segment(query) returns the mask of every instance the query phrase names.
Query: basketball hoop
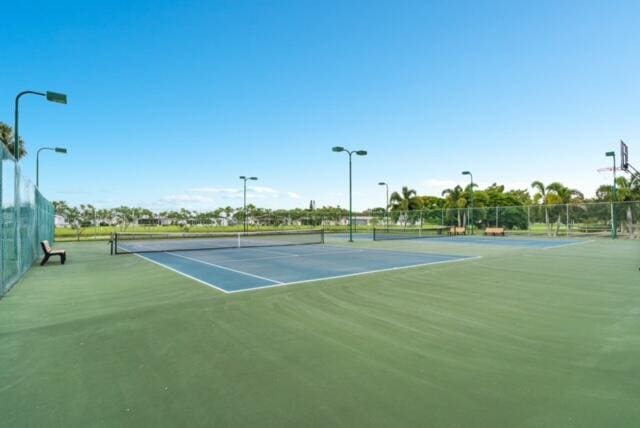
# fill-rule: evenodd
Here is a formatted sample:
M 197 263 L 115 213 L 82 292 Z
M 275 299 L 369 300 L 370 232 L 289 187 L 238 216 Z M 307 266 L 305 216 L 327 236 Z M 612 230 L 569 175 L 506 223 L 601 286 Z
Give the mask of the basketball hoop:
M 615 171 L 617 172 L 619 170 L 618 168 L 610 167 L 602 167 L 604 168 L 599 168 L 597 171 L 602 174 L 607 174 L 611 173 Z

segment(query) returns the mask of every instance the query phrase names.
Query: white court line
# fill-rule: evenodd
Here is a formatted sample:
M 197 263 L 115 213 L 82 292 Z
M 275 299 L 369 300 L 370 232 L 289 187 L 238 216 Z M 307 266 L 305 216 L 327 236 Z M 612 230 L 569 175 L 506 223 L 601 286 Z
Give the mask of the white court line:
M 419 267 L 439 264 L 452 263 L 474 260 L 482 258 L 482 256 L 475 256 L 443 261 L 426 263 L 404 266 L 400 266 L 389 268 L 367 271 L 341 275 L 311 279 L 298 281 L 294 281 L 286 283 L 282 283 L 271 285 L 228 291 L 229 294 L 245 292 L 277 287 L 307 283 L 312 282 L 323 281 L 342 278 L 385 272 Z
M 330 251 L 314 253 L 302 254 L 290 254 L 286 256 L 279 256 L 265 257 L 253 258 L 231 259 L 224 260 L 225 264 L 227 262 L 251 261 L 258 260 L 265 260 L 286 258 L 307 257 L 329 255 L 335 255 L 344 254 L 359 253 L 365 250 L 353 250 L 351 251 L 336 251 L 330 252 Z
M 587 244 L 585 243 L 595 242 L 592 240 L 587 240 L 585 241 L 575 242 L 564 244 L 552 246 L 543 247 L 542 249 L 545 250 L 559 248 L 569 246 Z
M 202 284 L 220 291 L 226 294 L 229 294 L 229 291 L 223 289 L 212 284 L 194 277 L 176 269 L 170 267 L 164 264 L 151 259 L 142 255 L 138 253 L 132 253 L 145 260 L 183 276 Z
M 278 281 L 268 278 L 246 272 L 219 265 L 201 260 L 169 252 L 164 252 L 166 254 L 196 262 L 215 267 L 221 269 L 229 271 L 243 275 L 252 277 L 274 283 L 275 284 L 284 284 L 280 281 Z

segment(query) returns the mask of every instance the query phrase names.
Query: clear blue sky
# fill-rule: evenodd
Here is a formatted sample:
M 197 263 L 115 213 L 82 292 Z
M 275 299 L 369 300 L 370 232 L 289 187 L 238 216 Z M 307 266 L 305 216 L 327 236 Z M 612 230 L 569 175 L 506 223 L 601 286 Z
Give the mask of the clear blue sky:
M 32 153 L 23 161 L 26 174 L 35 177 L 35 148 L 60 145 L 70 149 L 67 157 L 45 152 L 41 164 L 42 191 L 50 198 L 107 207 L 122 204 L 203 209 L 224 205 L 241 206 L 238 175 L 258 175 L 258 187 L 249 196 L 262 207 L 306 207 L 311 198 L 319 204 L 347 205 L 347 156 L 330 152 L 333 145 L 369 150 L 369 157 L 354 159 L 354 206 L 359 209 L 382 204 L 385 196 L 377 181 L 388 181 L 394 190 L 406 184 L 424 193 L 438 194 L 444 188 L 467 180 L 459 172 L 469 168 L 482 186 L 497 182 L 513 187 L 526 186 L 533 180 L 560 181 L 589 193 L 610 178 L 595 171 L 610 164 L 603 152 L 616 149 L 619 138 L 626 140 L 640 165 L 640 1 L 501 1 L 497 2 L 389 1 L 118 1 L 5 1 L 0 32 L 3 64 L 0 73 L 0 120 L 13 124 L 13 97 L 23 89 L 63 91 L 69 94 L 69 106 L 59 106 L 34 97 L 22 99 L 21 133 Z

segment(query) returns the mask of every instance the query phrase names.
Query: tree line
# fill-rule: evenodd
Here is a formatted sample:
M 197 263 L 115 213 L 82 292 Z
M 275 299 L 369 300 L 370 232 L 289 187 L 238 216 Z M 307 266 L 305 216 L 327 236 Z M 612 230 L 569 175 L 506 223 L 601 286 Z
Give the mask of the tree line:
M 415 224 L 419 215 L 422 222 L 424 213 L 431 211 L 434 217 L 444 210 L 448 210 L 447 223 L 463 226 L 470 224 L 470 211 L 466 208 L 511 207 L 536 206 L 543 210 L 548 233 L 552 235 L 554 223 L 556 235 L 562 220 L 562 211 L 552 209 L 554 205 L 617 201 L 640 201 L 640 181 L 618 176 L 615 198 L 612 185 L 602 185 L 597 189 L 595 198 L 586 198 L 579 190 L 570 188 L 559 182 L 553 182 L 547 185 L 539 181 L 531 182 L 531 189 L 506 190 L 504 185 L 495 184 L 480 190 L 477 185 L 457 186 L 443 190 L 440 196 L 418 195 L 417 191 L 406 186 L 390 195 L 388 207 L 377 207 L 363 211 L 360 215 L 384 218 L 387 213 L 394 224 Z M 56 213 L 64 218 L 70 227 L 80 234 L 84 228 L 91 226 L 111 226 L 125 232 L 132 224 L 143 225 L 171 224 L 187 228 L 192 225 L 213 225 L 224 226 L 244 223 L 245 215 L 243 208 L 227 206 L 207 211 L 198 211 L 185 209 L 157 211 L 142 207 L 95 208 L 91 203 L 72 207 L 64 201 L 53 201 Z M 348 209 L 328 206 L 305 209 L 267 209 L 248 204 L 246 213 L 249 223 L 275 227 L 297 224 L 319 226 L 328 221 L 338 222 L 348 216 Z M 504 222 L 514 228 L 525 228 L 527 219 L 522 217 L 522 210 L 505 211 Z M 626 215 L 630 222 L 634 222 L 637 215 L 629 205 Z M 436 223 L 438 217 L 424 219 Z
M 554 208 L 554 206 L 603 202 L 625 202 L 640 201 L 640 179 L 636 177 L 631 179 L 622 176 L 616 178 L 616 189 L 611 185 L 602 185 L 597 188 L 595 198 L 586 198 L 581 191 L 569 187 L 559 182 L 553 182 L 546 185 L 538 180 L 531 182 L 531 192 L 527 189 L 505 190 L 505 186 L 495 183 L 484 189 L 479 189 L 476 184 L 445 189 L 440 196 L 419 196 L 415 190 L 405 186 L 398 192 L 393 192 L 390 198 L 390 216 L 393 222 L 415 223 L 418 212 L 422 219 L 423 211 L 436 210 L 450 210 L 447 214 L 450 223 L 460 226 L 468 226 L 472 214 L 488 207 L 539 207 L 543 213 L 548 235 L 557 235 L 565 212 Z M 504 211 L 503 215 L 507 216 L 503 223 L 513 228 L 525 229 L 528 223 L 523 210 L 512 209 Z M 638 208 L 628 204 L 621 216 L 628 225 L 636 224 L 639 213 Z M 474 218 L 474 223 L 480 219 Z M 474 206 L 474 210 L 467 209 Z

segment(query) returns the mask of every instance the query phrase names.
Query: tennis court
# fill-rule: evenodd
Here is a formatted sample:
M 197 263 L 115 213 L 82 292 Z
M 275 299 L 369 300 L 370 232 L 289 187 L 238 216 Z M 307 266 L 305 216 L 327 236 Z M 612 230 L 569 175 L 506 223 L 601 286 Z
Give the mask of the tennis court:
M 572 239 L 545 239 L 509 237 L 493 237 L 471 236 L 453 236 L 447 237 L 437 238 L 437 241 L 448 244 L 465 245 L 469 244 L 474 245 L 485 245 L 505 247 L 515 247 L 541 249 L 550 249 L 574 245 L 580 245 L 589 242 L 588 240 Z M 418 242 L 427 243 L 434 240 L 427 238 L 422 239 L 418 239 Z
M 530 237 L 522 236 L 496 236 L 462 235 L 452 236 L 446 235 L 439 229 L 392 229 L 391 230 L 379 229 L 374 230 L 373 239 L 376 241 L 385 241 L 396 240 L 398 241 L 409 240 L 422 243 L 428 243 L 434 241 L 447 244 L 478 245 L 486 245 L 504 247 L 511 247 L 541 249 L 549 249 L 584 244 L 591 241 L 585 239 L 553 238 L 555 239 Z
M 182 251 L 173 251 L 140 253 L 138 256 L 206 285 L 227 293 L 231 293 L 345 277 L 420 266 L 463 261 L 474 258 L 466 256 L 366 249 L 353 249 L 322 244 L 318 245 L 282 246 L 252 248 L 240 248 Z

